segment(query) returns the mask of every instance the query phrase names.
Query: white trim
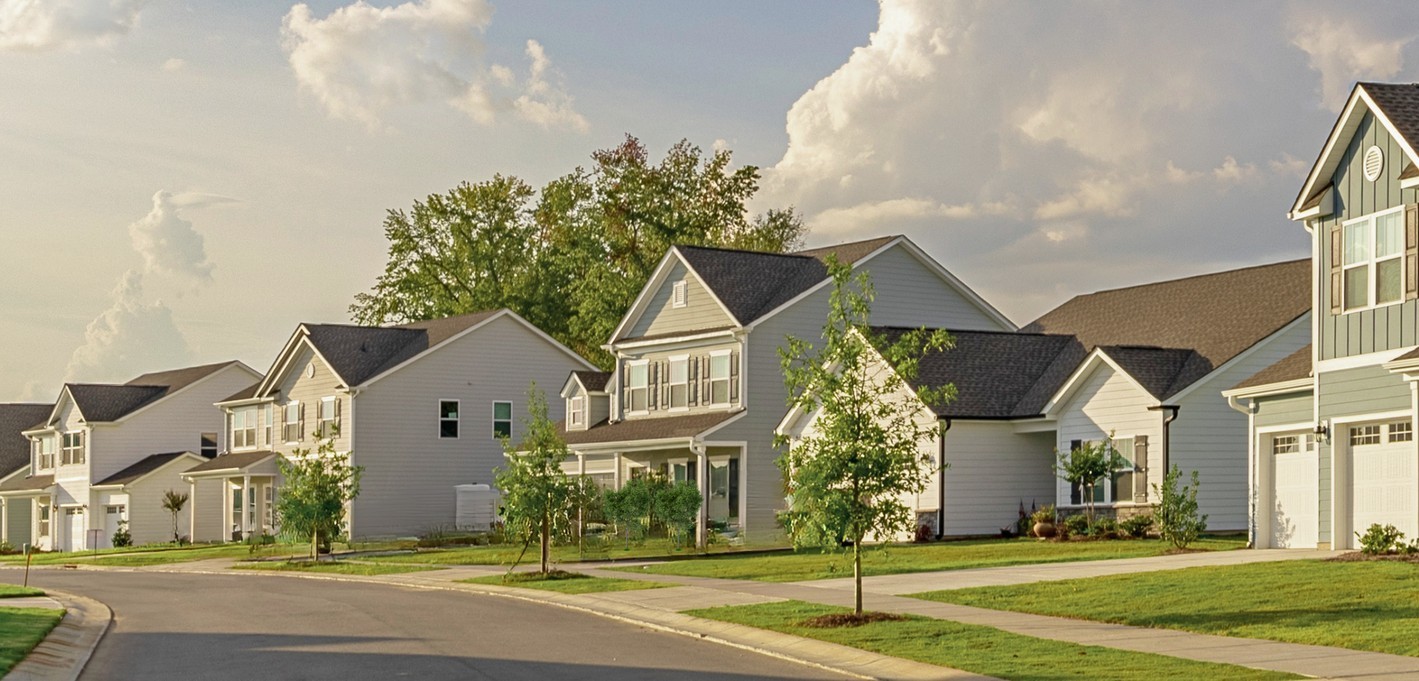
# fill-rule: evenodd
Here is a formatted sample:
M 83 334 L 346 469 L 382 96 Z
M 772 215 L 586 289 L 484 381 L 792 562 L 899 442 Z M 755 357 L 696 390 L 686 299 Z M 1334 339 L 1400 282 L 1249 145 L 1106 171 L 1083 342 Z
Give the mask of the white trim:
M 500 421 L 506 421 L 508 425 L 507 430 L 507 437 L 511 439 L 515 417 L 515 405 L 513 401 L 509 400 L 492 400 L 490 407 L 490 436 L 492 440 L 499 440 L 500 436 L 497 433 L 497 423 Z M 508 417 L 500 420 L 497 416 L 497 408 L 499 404 L 504 404 L 508 405 Z
M 1356 104 L 1363 101 L 1368 109 L 1383 126 L 1404 152 L 1412 163 L 1419 163 L 1419 156 L 1412 147 L 1409 141 L 1401 135 L 1365 90 L 1361 84 L 1357 84 L 1327 139 L 1319 157 L 1309 173 L 1300 192 L 1287 216 L 1293 220 L 1305 219 L 1300 213 L 1302 205 L 1311 195 L 1320 179 L 1333 173 L 1339 165 L 1331 165 L 1332 158 L 1337 152 L 1337 145 L 1342 136 L 1349 142 L 1358 126 L 1359 120 L 1351 120 L 1356 111 Z
M 687 307 L 688 290 L 687 282 L 683 279 L 672 282 L 672 290 L 671 303 L 672 309 L 680 309 Z
M 350 387 L 348 381 L 338 373 L 334 366 L 330 364 L 315 345 L 309 341 L 309 330 L 306 324 L 301 323 L 293 334 L 291 338 L 273 362 L 272 369 L 268 371 L 255 393 L 256 397 L 265 396 L 278 380 L 285 375 L 294 358 L 297 347 L 302 343 L 309 347 L 315 357 L 319 358 L 329 371 L 339 379 L 341 386 Z
M 649 414 L 650 394 L 649 365 L 650 360 L 645 358 L 626 360 L 624 364 L 627 370 L 627 376 L 626 383 L 623 389 L 625 394 L 623 398 L 622 416 L 636 416 Z M 630 369 L 639 366 L 646 366 L 646 384 L 642 387 L 631 387 L 630 382 Z M 645 403 L 642 409 L 638 410 L 633 409 L 631 390 L 645 390 Z
M 537 336 L 574 360 L 587 370 L 598 370 L 594 365 L 511 310 L 504 308 L 485 319 L 451 336 L 443 341 L 364 381 L 358 386 L 350 386 L 362 389 L 367 388 L 379 380 L 427 356 L 502 317 L 509 317 L 518 322 Z
M 1406 280 L 1405 251 L 1403 245 L 1405 225 L 1402 216 L 1406 206 L 1401 205 L 1355 217 L 1340 223 L 1342 245 L 1340 266 L 1342 277 L 1341 289 L 1342 317 L 1347 314 L 1379 309 L 1401 304 L 1405 301 Z M 1382 261 L 1376 253 L 1378 218 L 1392 214 L 1401 214 L 1401 247 L 1397 254 L 1386 257 L 1383 261 L 1399 260 L 1399 299 L 1383 303 L 1378 302 L 1376 290 L 1378 265 Z M 1368 256 L 1364 263 L 1345 264 L 1346 240 L 1345 231 L 1349 226 L 1368 223 Z M 1367 269 L 1366 293 L 1368 301 L 1366 305 L 1350 308 L 1345 307 L 1345 272 L 1362 266 Z
M 732 362 L 734 350 L 732 348 L 715 350 L 708 353 L 709 360 L 705 379 L 708 386 L 707 394 L 700 401 L 701 406 L 712 408 L 723 408 L 732 406 L 734 402 L 731 398 L 733 380 Z M 727 375 L 721 379 L 714 379 L 714 360 L 719 357 L 725 357 Z M 726 387 L 725 402 L 716 402 L 713 398 L 715 380 L 725 381 Z M 741 383 L 739 392 L 741 405 L 745 394 L 744 378 L 745 374 L 744 360 L 745 352 L 740 352 L 741 363 L 739 375 Z
M 1301 379 L 1260 385 L 1244 388 L 1221 391 L 1222 396 L 1229 397 L 1251 398 L 1292 393 L 1311 392 L 1314 388 L 1314 376 Z
M 1247 359 L 1270 341 L 1281 335 L 1289 332 L 1302 323 L 1309 324 L 1311 311 L 1307 310 L 1299 316 L 1255 343 L 1181 390 L 1168 398 L 1175 403 L 1181 402 L 1185 397 L 1205 384 L 1217 375 L 1229 370 L 1237 364 Z
M 436 405 L 436 426 L 435 431 L 437 440 L 456 440 L 462 438 L 462 415 L 461 400 L 454 398 L 438 398 Z M 444 436 L 442 432 L 442 425 L 445 420 L 450 420 L 456 423 L 457 434 L 451 437 Z M 451 419 L 443 417 L 443 405 L 448 402 L 452 402 L 456 405 L 455 408 L 457 416 Z
M 685 344 L 687 348 L 700 346 L 695 341 L 724 337 L 732 338 L 737 335 L 736 327 L 704 332 L 691 332 L 686 335 L 680 335 L 644 340 L 633 339 L 612 344 L 619 349 L 632 349 L 662 345 Z
M 1082 385 L 1083 380 L 1101 363 L 1106 364 L 1132 384 L 1146 399 L 1147 406 L 1158 406 L 1163 403 L 1156 398 L 1133 377 L 1100 348 L 1095 348 L 1061 387 L 1055 393 L 1042 410 L 1045 416 L 1055 416 L 1054 412 L 1056 408 L 1067 402 Z
M 1399 185 L 1401 189 L 1407 189 L 1419 187 L 1419 176 L 1408 178 L 1399 180 Z
M 1257 427 L 1254 431 L 1257 436 L 1289 432 L 1305 432 L 1314 434 L 1314 423 L 1308 422 L 1298 422 L 1294 423 Z
M 282 427 L 280 437 L 281 443 L 286 445 L 299 444 L 305 434 L 303 424 L 301 401 L 292 399 L 287 401 L 284 405 L 280 405 L 283 411 L 282 416 Z M 286 428 L 292 422 L 287 419 L 287 414 L 286 410 L 293 406 L 296 406 L 297 416 L 295 423 L 300 431 L 300 438 L 293 440 L 286 439 Z
M 1419 346 L 1409 346 L 1401 348 L 1350 356 L 1321 360 L 1316 364 L 1314 372 L 1317 376 L 1323 373 L 1380 365 L 1390 362 L 1415 349 Z
M 608 345 L 615 345 L 624 332 L 636 321 L 647 312 L 652 292 L 657 291 L 663 286 L 668 278 L 669 270 L 667 266 L 672 256 L 682 264 L 686 270 L 696 278 L 704 290 L 730 321 L 736 325 L 743 325 L 705 282 L 703 277 L 693 268 L 680 252 L 678 246 L 671 246 L 654 270 L 650 279 L 638 295 L 631 307 L 608 339 Z
M 665 410 L 672 413 L 688 412 L 690 408 L 689 400 L 690 386 L 689 353 L 666 356 L 666 375 L 664 382 L 667 388 L 666 392 L 668 398 Z M 684 362 L 685 380 L 681 383 L 676 383 L 670 378 L 673 373 L 673 367 L 676 362 Z M 678 407 L 674 405 L 674 395 L 673 390 L 677 385 L 682 386 L 685 392 L 684 405 Z

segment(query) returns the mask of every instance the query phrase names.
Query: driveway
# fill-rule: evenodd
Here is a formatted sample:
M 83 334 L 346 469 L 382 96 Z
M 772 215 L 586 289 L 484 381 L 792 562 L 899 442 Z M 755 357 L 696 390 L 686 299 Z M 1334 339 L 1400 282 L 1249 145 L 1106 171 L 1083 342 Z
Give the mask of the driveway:
M 756 679 L 838 679 L 833 673 L 725 646 L 643 628 L 571 610 L 476 594 L 408 589 L 381 585 L 260 575 L 198 575 L 58 571 L 32 572 L 31 584 L 90 596 L 111 606 L 116 620 L 81 678 L 85 681 L 116 679 L 238 679 L 242 681 L 394 679 L 674 679 L 729 681 Z M 10 582 L 15 575 L 6 570 L 0 577 Z

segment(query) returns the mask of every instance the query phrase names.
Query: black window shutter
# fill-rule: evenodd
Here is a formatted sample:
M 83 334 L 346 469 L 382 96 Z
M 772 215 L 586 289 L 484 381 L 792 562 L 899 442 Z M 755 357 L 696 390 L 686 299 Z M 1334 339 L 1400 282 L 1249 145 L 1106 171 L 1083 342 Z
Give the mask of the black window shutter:
M 1343 310 L 1343 270 L 1342 259 L 1343 253 L 1341 224 L 1337 221 L 1331 226 L 1330 237 L 1330 260 L 1329 264 L 1330 282 L 1330 307 L 1332 315 L 1339 315 Z
M 739 400 L 739 353 L 736 351 L 730 353 L 730 381 L 729 385 L 730 391 L 730 401 L 734 402 Z

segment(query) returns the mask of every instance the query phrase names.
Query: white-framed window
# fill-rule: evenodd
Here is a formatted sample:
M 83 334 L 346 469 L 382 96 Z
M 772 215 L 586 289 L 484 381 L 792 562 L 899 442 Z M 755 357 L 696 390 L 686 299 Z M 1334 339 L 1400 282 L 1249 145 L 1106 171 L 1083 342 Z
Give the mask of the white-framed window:
M 332 437 L 335 433 L 337 424 L 338 398 L 334 397 L 324 397 L 319 401 L 315 435 L 319 438 Z
M 35 467 L 41 470 L 54 468 L 55 464 L 56 442 L 55 437 L 47 435 L 32 441 L 32 449 L 34 453 Z
M 460 413 L 460 400 L 439 400 L 439 438 L 444 439 L 457 439 L 459 435 Z
M 638 360 L 627 363 L 627 387 L 628 411 L 633 412 L 644 412 L 648 410 L 649 365 L 647 360 Z
M 85 440 L 83 431 L 63 432 L 62 441 L 61 465 L 81 464 L 85 462 Z
M 50 536 L 50 530 L 51 508 L 47 500 L 38 504 L 37 525 L 36 530 L 37 536 L 44 537 Z
M 686 306 L 687 302 L 687 282 L 684 280 L 678 280 L 672 286 L 672 308 L 682 308 Z
M 585 398 L 582 396 L 575 396 L 569 399 L 568 414 L 568 425 L 579 427 L 585 425 L 585 416 L 584 412 L 585 404 Z
M 668 363 L 668 375 L 669 409 L 688 409 L 689 387 L 689 356 L 678 356 L 669 358 Z
M 1349 430 L 1349 443 L 1351 447 L 1355 446 L 1376 445 L 1381 444 L 1381 427 L 1378 423 L 1360 426 L 1352 426 Z
M 1280 455 L 1304 452 L 1313 449 L 1314 437 L 1311 433 L 1290 433 L 1288 434 L 1280 434 L 1272 436 L 1272 455 Z
M 512 433 L 513 403 L 509 401 L 493 401 L 492 406 L 492 439 L 510 438 Z
M 253 448 L 257 446 L 256 438 L 257 434 L 257 419 L 258 409 L 253 406 L 234 409 L 231 414 L 231 441 L 233 450 Z
M 1093 489 L 1093 503 L 1098 504 L 1133 501 L 1136 464 L 1134 460 L 1135 454 L 1133 437 L 1115 436 L 1110 442 L 1113 450 L 1127 462 L 1116 469 L 1111 475 L 1096 482 Z M 1083 505 L 1087 503 L 1082 485 L 1071 485 L 1070 505 Z M 1076 451 L 1082 446 L 1096 441 L 1072 441 L 1070 451 Z
M 720 351 L 711 354 L 710 358 L 709 385 L 709 398 L 708 402 L 712 405 L 726 405 L 730 403 L 731 359 L 731 353 L 727 351 Z
M 277 493 L 274 484 L 267 484 L 264 488 L 264 530 L 268 533 L 274 534 L 276 527 L 276 513 Z
M 262 440 L 260 444 L 269 447 L 274 443 L 274 405 L 269 403 L 262 406 L 261 410 L 261 414 L 263 422 L 261 426 Z
M 218 454 L 218 433 L 214 432 L 205 432 L 200 434 L 199 451 L 198 453 L 205 458 L 215 458 Z
M 1403 259 L 1405 248 L 1404 207 L 1394 208 L 1346 222 L 1342 227 L 1343 309 L 1348 312 L 1401 302 L 1405 288 Z
M 1388 442 L 1392 443 L 1413 441 L 1413 425 L 1411 421 L 1407 420 L 1390 422 L 1387 427 Z
M 283 418 L 282 437 L 284 442 L 289 443 L 299 442 L 303 436 L 302 411 L 300 402 L 291 402 L 283 406 Z

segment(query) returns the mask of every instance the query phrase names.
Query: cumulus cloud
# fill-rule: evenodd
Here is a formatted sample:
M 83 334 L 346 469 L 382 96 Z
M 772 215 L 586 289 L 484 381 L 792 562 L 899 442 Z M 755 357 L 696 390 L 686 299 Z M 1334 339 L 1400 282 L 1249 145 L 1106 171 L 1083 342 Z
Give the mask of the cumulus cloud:
M 128 33 L 136 24 L 147 0 L 0 0 L 0 49 L 37 51 L 60 48 L 74 49 L 95 44 L 101 44 Z
M 1371 12 L 1357 13 L 1355 7 L 1347 5 L 1294 9 L 1289 21 L 1292 43 L 1307 54 L 1310 66 L 1321 75 L 1321 92 L 1326 105 L 1336 110 L 1342 106 L 1355 81 L 1363 79 L 1385 80 L 1398 75 L 1403 67 L 1405 47 L 1415 38 L 1412 20 L 1393 23 L 1382 21 Z M 1394 33 L 1397 27 L 1409 27 L 1407 33 Z M 1412 13 L 1413 7 L 1408 5 L 1404 11 Z
M 572 101 L 540 43 L 529 40 L 525 49 L 529 62 L 528 76 L 520 81 L 512 69 L 498 64 L 484 65 L 484 33 L 492 19 L 492 6 L 484 0 L 416 0 L 389 7 L 375 7 L 360 0 L 320 18 L 305 4 L 295 4 L 283 19 L 283 46 L 299 85 L 315 96 L 331 116 L 357 121 L 374 130 L 382 126 L 382 113 L 394 106 L 443 101 L 481 124 L 492 124 L 504 111 L 543 127 L 586 130 L 586 120 L 572 108 Z
M 174 197 L 170 192 L 160 191 L 153 196 L 153 207 L 145 217 L 132 223 L 128 229 L 135 250 L 143 259 L 145 272 L 169 274 L 200 281 L 210 280 L 212 267 L 206 256 L 204 238 L 194 228 L 193 224 L 179 214 L 179 206 L 199 206 L 231 200 L 207 195 L 187 194 Z
M 166 72 L 173 73 L 180 71 L 185 68 L 186 64 L 185 60 L 175 57 L 164 60 L 161 69 Z

